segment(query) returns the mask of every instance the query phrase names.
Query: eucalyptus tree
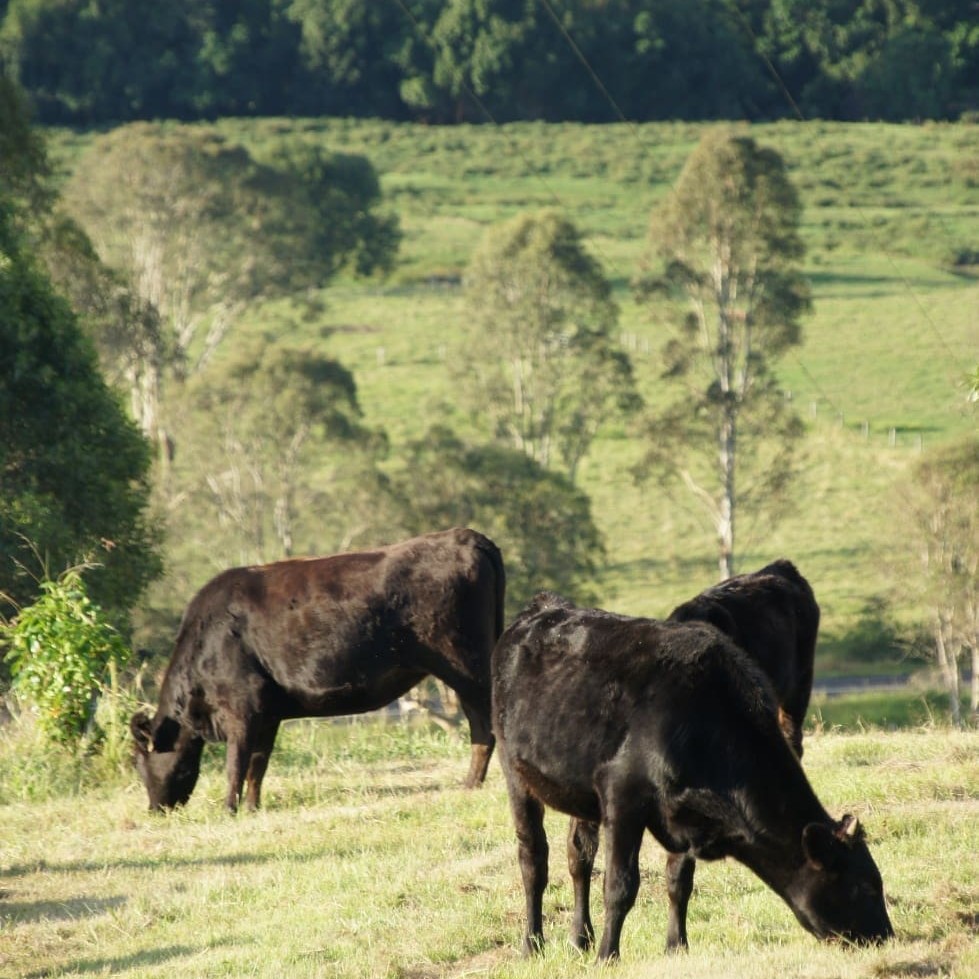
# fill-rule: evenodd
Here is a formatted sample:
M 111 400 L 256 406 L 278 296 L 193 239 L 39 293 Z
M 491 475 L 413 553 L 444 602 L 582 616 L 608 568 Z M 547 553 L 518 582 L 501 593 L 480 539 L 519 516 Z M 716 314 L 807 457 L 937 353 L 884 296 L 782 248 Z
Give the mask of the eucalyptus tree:
M 715 129 L 706 134 L 687 161 L 676 184 L 651 221 L 649 257 L 638 289 L 656 320 L 670 335 L 663 349 L 663 381 L 675 395 L 668 405 L 646 421 L 646 452 L 638 470 L 641 475 L 658 474 L 668 485 L 684 487 L 707 513 L 716 537 L 721 578 L 734 574 L 739 513 L 764 514 L 771 522 L 786 503 L 786 491 L 792 474 L 794 446 L 803 426 L 780 390 L 772 368 L 781 354 L 801 342 L 800 318 L 810 308 L 809 289 L 799 266 L 805 250 L 799 232 L 801 206 L 782 157 L 747 136 Z
M 314 347 L 265 336 L 243 341 L 188 384 L 188 427 L 180 430 L 186 450 L 176 472 L 189 502 L 171 517 L 189 540 L 206 533 L 209 570 L 230 564 L 263 563 L 304 553 L 328 553 L 349 548 L 358 536 L 376 530 L 384 512 L 384 488 L 376 463 L 387 444 L 382 434 L 363 423 L 354 378 L 346 368 Z
M 507 445 L 468 441 L 444 425 L 434 426 L 404 448 L 392 473 L 393 488 L 401 502 L 406 531 L 416 534 L 437 526 L 463 525 L 477 527 L 497 542 L 506 556 L 508 609 L 519 610 L 541 588 L 553 589 L 585 605 L 597 601 L 593 578 L 604 556 L 604 541 L 592 515 L 590 499 L 561 473 L 547 471 L 523 453 Z
M 545 469 L 562 471 L 572 481 L 600 426 L 612 416 L 635 410 L 639 403 L 629 358 L 614 339 L 619 312 L 600 264 L 586 251 L 577 228 L 567 219 L 551 211 L 520 215 L 489 230 L 474 254 L 464 276 L 467 307 L 458 367 L 464 382 L 461 387 L 474 413 L 491 426 L 490 434 L 528 456 Z
M 970 702 L 973 719 L 979 719 L 979 493 L 979 439 L 973 436 L 924 457 L 914 468 L 903 509 L 913 531 L 908 538 L 917 557 L 916 565 L 904 580 L 929 609 L 936 661 L 949 697 L 951 719 L 956 725 L 961 722 L 960 700 L 961 656 L 966 649 L 970 652 L 972 677 Z
M 154 343 L 128 351 L 141 369 L 131 371 L 135 414 L 146 435 L 166 441 L 159 417 L 162 385 L 167 375 L 185 376 L 204 366 L 248 304 L 290 292 L 300 296 L 325 284 L 348 262 L 361 274 L 389 267 L 399 242 L 396 218 L 377 213 L 381 187 L 367 159 L 303 148 L 280 152 L 274 159 L 264 163 L 211 128 L 137 123 L 101 135 L 77 164 L 64 191 L 66 206 L 93 242 L 101 260 L 122 273 L 140 304 L 145 323 L 152 325 L 153 310 L 161 318 L 158 334 L 146 329 L 136 339 L 154 338 Z

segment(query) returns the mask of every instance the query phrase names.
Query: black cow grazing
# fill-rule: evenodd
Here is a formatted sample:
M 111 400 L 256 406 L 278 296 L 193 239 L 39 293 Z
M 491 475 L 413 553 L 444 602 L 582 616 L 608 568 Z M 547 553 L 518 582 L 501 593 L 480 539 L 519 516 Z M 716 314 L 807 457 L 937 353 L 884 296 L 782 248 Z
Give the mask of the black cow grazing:
M 227 741 L 228 810 L 236 811 L 247 781 L 246 808 L 259 806 L 261 785 L 280 722 L 289 718 L 350 714 L 381 708 L 431 674 L 457 693 L 470 726 L 472 749 L 467 787 L 483 782 L 494 745 L 490 713 L 490 656 L 503 627 L 505 576 L 500 550 L 487 537 L 468 529 L 452 529 L 364 552 L 230 569 L 216 576 L 195 595 L 185 612 L 154 718 L 137 712 L 130 722 L 135 741 L 134 760 L 148 791 L 151 810 L 186 803 L 196 783 L 204 740 Z
M 778 706 L 779 723 L 798 757 L 802 757 L 802 727 L 812 691 L 814 653 L 821 613 L 810 585 L 789 560 L 780 559 L 757 571 L 733 577 L 710 588 L 674 609 L 668 621 L 681 622 L 698 621 L 712 624 L 735 641 L 762 670 L 772 684 Z M 572 939 L 579 948 L 587 948 L 593 940 L 589 903 L 591 873 L 598 845 L 598 824 L 572 820 L 568 838 L 576 860 L 571 869 L 575 890 L 575 913 Z M 672 902 L 666 946 L 670 949 L 686 949 L 685 910 L 692 892 L 696 865 L 695 858 L 689 853 L 669 853 L 665 870 Z
M 781 558 L 757 571 L 732 577 L 704 591 L 694 598 L 676 607 L 669 616 L 670 621 L 702 621 L 711 623 L 733 639 L 761 667 L 772 683 L 778 704 L 781 724 L 797 755 L 802 756 L 802 728 L 812 691 L 814 655 L 820 617 L 820 611 L 811 586 L 790 561 Z
M 748 655 L 710 624 L 637 619 L 593 609 L 578 609 L 560 598 L 540 594 L 502 635 L 493 654 L 493 723 L 515 823 L 527 911 L 526 950 L 542 947 L 542 896 L 546 884 L 548 848 L 543 819 L 545 804 L 588 822 L 601 822 L 608 846 L 604 887 L 606 922 L 598 957 L 618 956 L 622 925 L 639 887 L 638 853 L 647 828 L 667 852 L 708 859 L 732 856 L 751 869 L 788 904 L 804 928 L 823 940 L 836 937 L 856 942 L 882 941 L 893 934 L 885 905 L 881 879 L 855 818 L 832 819 L 817 799 L 780 728 L 771 684 Z M 674 883 L 669 881 L 671 912 L 683 930 L 687 906 L 674 904 Z M 567 853 L 573 874 L 583 864 L 572 832 Z

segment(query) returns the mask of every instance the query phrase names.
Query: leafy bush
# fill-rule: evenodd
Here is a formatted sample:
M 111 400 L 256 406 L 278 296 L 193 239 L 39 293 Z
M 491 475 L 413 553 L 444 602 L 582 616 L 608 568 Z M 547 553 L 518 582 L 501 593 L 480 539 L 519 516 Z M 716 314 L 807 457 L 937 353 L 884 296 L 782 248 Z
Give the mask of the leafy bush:
M 107 671 L 113 676 L 113 694 L 117 693 L 116 669 L 130 658 L 128 646 L 118 632 L 104 619 L 102 611 L 88 596 L 79 569 L 69 569 L 56 581 L 41 581 L 41 599 L 21 610 L 10 624 L 0 625 L 0 638 L 10 647 L 5 657 L 10 666 L 14 692 L 37 713 L 39 727 L 49 740 L 68 746 L 76 746 L 92 720 Z

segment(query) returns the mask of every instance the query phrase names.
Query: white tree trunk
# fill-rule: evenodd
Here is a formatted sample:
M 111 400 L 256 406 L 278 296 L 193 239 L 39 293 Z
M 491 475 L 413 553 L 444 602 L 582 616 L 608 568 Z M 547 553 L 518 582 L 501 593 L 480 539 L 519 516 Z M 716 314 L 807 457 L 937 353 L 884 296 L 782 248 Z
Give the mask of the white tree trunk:
M 961 725 L 960 695 L 960 681 L 957 657 L 954 650 L 949 618 L 943 613 L 939 613 L 935 625 L 935 634 L 937 658 L 945 686 L 950 702 L 950 714 L 953 725 L 957 727 Z
M 717 524 L 719 547 L 719 571 L 721 580 L 725 580 L 733 575 L 735 531 L 736 497 L 735 492 L 736 440 L 736 424 L 733 416 L 728 414 L 722 427 L 720 442 L 720 465 L 722 473 L 722 493 Z
M 971 643 L 971 673 L 970 696 L 970 704 L 971 716 L 973 723 L 979 723 L 979 635 L 975 635 Z

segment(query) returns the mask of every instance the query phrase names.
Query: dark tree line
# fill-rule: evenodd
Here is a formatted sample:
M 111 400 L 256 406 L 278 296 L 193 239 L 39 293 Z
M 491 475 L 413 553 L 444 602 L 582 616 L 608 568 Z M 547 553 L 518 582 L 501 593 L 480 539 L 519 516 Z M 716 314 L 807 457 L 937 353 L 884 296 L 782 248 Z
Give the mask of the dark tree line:
M 586 121 L 735 118 L 763 120 L 802 113 L 806 118 L 903 120 L 956 117 L 979 109 L 979 29 L 973 0 L 685 0 L 331 0 L 176 0 L 152 5 L 131 0 L 0 0 L 0 62 L 30 95 L 41 123 L 93 125 L 154 118 L 197 119 L 231 115 L 340 115 L 445 122 L 530 119 Z

